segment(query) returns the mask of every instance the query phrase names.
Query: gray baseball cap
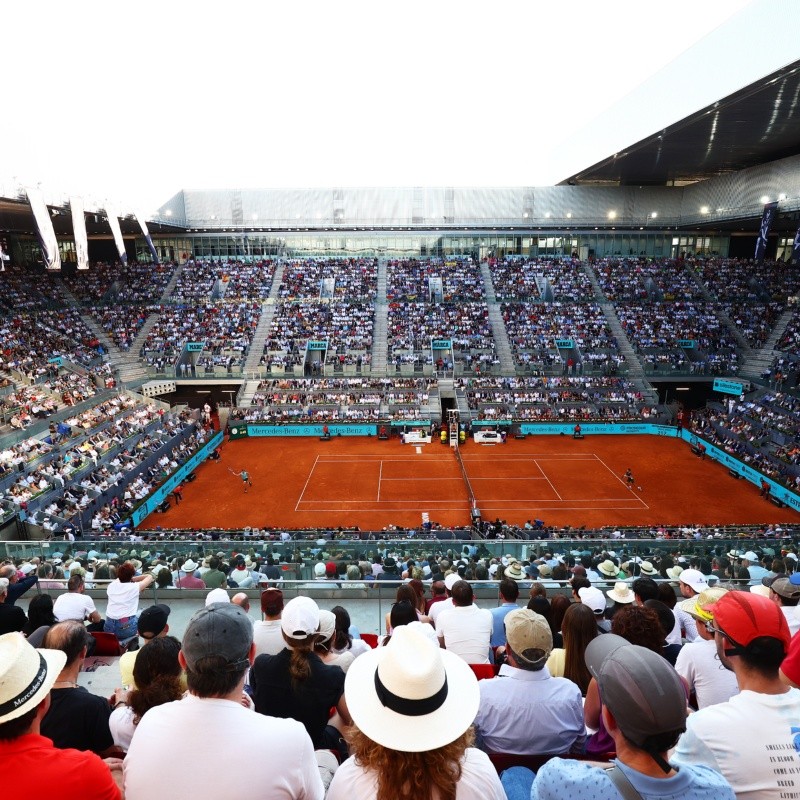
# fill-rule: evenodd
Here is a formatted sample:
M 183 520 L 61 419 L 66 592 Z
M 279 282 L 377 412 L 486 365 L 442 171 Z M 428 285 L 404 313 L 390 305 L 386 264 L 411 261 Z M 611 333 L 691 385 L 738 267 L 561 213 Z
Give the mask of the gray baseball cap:
M 182 642 L 182 651 L 189 669 L 194 670 L 201 659 L 213 656 L 221 656 L 228 664 L 227 671 L 234 671 L 245 668 L 249 662 L 249 652 L 253 639 L 253 625 L 246 613 L 238 605 L 218 602 L 210 604 L 194 614 L 189 623 Z
M 649 751 L 644 745 L 648 738 L 656 734 L 686 730 L 686 696 L 683 685 L 676 671 L 661 655 L 640 646 L 631 644 L 623 638 L 614 634 L 605 634 L 595 638 L 587 647 L 585 653 L 586 665 L 598 684 L 601 699 L 613 715 L 621 731 L 633 745 Z

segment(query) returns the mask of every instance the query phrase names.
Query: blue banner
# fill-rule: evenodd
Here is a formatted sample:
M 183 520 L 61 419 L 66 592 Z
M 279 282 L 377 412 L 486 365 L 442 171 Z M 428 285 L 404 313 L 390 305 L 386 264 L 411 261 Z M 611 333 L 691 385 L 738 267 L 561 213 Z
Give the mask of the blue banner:
M 695 341 L 688 339 L 678 339 L 677 342 L 677 346 L 681 348 L 688 349 L 693 349 L 695 346 Z
M 310 340 L 307 344 L 307 349 L 311 351 L 324 351 L 327 349 L 328 345 L 327 341 L 314 341 Z
M 297 425 L 270 425 L 248 424 L 246 434 L 250 437 L 256 437 L 323 436 L 323 425 L 319 424 Z M 369 436 L 377 434 L 377 425 L 339 425 L 329 425 L 329 432 L 331 436 Z
M 581 422 L 581 432 L 586 435 L 590 434 L 599 435 L 637 435 L 646 434 L 664 436 L 676 436 L 676 428 L 671 426 L 656 425 L 647 423 L 585 423 Z M 575 423 L 524 423 L 520 425 L 521 433 L 530 435 L 545 434 L 554 435 L 567 434 L 571 435 L 574 430 Z
M 744 390 L 744 386 L 739 382 L 716 378 L 715 377 L 713 384 L 713 390 L 723 393 L 740 396 Z
M 189 352 L 199 352 L 203 351 L 205 345 L 204 342 L 188 342 L 186 345 L 186 350 Z
M 574 343 L 572 339 L 555 339 L 555 346 L 559 349 L 570 349 L 574 347 Z
M 136 526 L 159 506 L 176 486 L 180 483 L 209 456 L 212 451 L 223 442 L 223 433 L 219 431 L 207 442 L 186 462 L 181 466 L 139 506 L 131 513 L 131 524 Z
M 800 227 L 798 227 L 793 242 L 791 257 L 791 263 L 796 264 L 800 263 Z
M 435 350 L 452 350 L 452 340 L 448 339 L 434 339 L 431 343 L 431 348 Z

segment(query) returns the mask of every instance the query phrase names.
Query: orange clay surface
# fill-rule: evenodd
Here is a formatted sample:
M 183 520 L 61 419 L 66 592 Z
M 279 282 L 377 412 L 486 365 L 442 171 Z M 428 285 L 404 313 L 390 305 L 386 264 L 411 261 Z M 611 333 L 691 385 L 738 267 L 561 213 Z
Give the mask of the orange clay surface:
M 423 512 L 444 526 L 470 524 L 470 498 L 453 451 L 439 442 L 421 446 L 373 438 L 345 437 L 323 442 L 315 438 L 257 438 L 228 441 L 221 447 L 221 461 L 208 461 L 197 469 L 197 480 L 184 484 L 183 502 L 163 514 L 152 514 L 140 527 L 285 527 L 289 528 L 357 526 L 363 530 L 380 529 L 390 524 L 408 527 L 420 526 Z M 800 521 L 800 514 L 761 498 L 757 486 L 731 477 L 722 465 L 695 457 L 685 442 L 651 436 L 599 435 L 579 441 L 567 436 L 533 436 L 493 446 L 479 445 L 470 440 L 460 449 L 467 474 L 483 518 L 500 518 L 517 525 L 538 517 L 551 526 L 596 527 L 611 525 L 738 524 Z M 246 493 L 241 479 L 232 473 L 247 469 L 253 484 Z M 636 480 L 631 491 L 621 477 L 629 467 Z

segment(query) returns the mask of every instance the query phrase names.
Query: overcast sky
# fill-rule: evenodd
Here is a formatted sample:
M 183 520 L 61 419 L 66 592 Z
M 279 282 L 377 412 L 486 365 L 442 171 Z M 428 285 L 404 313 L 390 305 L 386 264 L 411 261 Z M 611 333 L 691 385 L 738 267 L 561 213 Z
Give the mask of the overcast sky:
M 512 186 L 551 184 L 603 157 L 584 147 L 563 148 L 579 130 L 748 5 L 750 0 L 672 0 L 668 3 L 619 0 L 502 1 L 308 2 L 108 2 L 97 2 L 7 3 L 3 10 L 2 68 L 5 75 L 0 178 L 40 184 L 45 191 L 115 199 L 123 212 L 139 206 L 149 212 L 182 188 L 354 186 Z M 655 97 L 640 105 L 641 122 L 649 133 L 647 114 L 664 111 Z M 695 109 L 669 108 L 672 121 Z

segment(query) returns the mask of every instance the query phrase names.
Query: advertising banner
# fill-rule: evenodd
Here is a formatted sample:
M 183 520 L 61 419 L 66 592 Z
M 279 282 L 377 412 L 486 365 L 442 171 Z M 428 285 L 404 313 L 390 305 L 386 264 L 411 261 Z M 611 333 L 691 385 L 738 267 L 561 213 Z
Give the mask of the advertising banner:
M 26 192 L 36 224 L 38 241 L 41 247 L 44 264 L 48 270 L 61 270 L 61 260 L 58 245 L 49 210 L 39 189 L 31 188 L 26 188 Z
M 770 230 L 777 212 L 778 202 L 772 202 L 764 205 L 763 213 L 755 251 L 755 257 L 758 262 L 763 261 L 765 254 Z
M 117 249 L 120 261 L 125 265 L 127 262 L 127 256 L 119 222 L 117 211 L 111 204 L 107 202 L 105 210 L 107 215 L 109 224 Z
M 74 239 L 76 248 L 77 268 L 80 270 L 89 270 L 88 244 L 85 220 L 83 199 L 79 197 L 70 197 L 70 206 L 73 225 Z

